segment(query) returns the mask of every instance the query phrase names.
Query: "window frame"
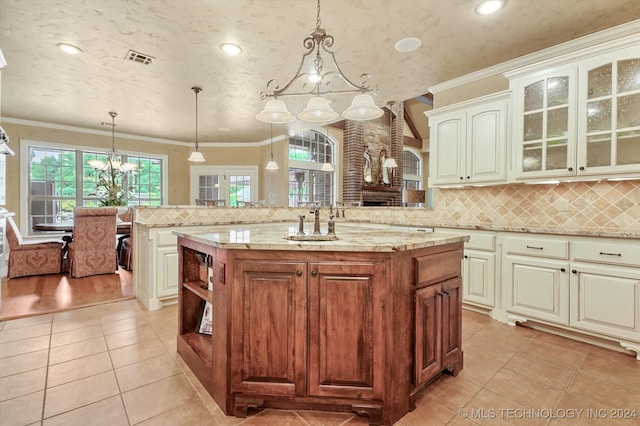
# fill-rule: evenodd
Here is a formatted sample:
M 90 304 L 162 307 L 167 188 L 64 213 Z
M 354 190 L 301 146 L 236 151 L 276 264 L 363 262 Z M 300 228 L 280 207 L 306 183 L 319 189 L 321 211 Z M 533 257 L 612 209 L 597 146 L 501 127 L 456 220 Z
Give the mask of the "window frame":
M 84 153 L 96 153 L 100 154 L 107 149 L 103 147 L 53 142 L 25 139 L 20 140 L 20 193 L 26 195 L 21 197 L 20 206 L 20 228 L 27 231 L 23 233 L 24 238 L 33 237 L 42 237 L 44 233 L 31 231 L 30 222 L 29 204 L 31 200 L 31 196 L 29 188 L 30 172 L 30 160 L 29 153 L 31 148 L 38 148 L 76 151 L 76 157 L 76 201 L 86 199 L 83 194 L 83 170 L 82 157 Z M 155 154 L 140 152 L 119 150 L 120 153 L 127 156 L 149 159 L 156 159 L 161 161 L 161 205 L 166 205 L 168 194 L 167 184 L 168 156 L 164 154 Z
M 298 207 L 298 202 L 291 206 L 292 200 L 290 193 L 291 182 L 289 178 L 292 172 L 296 172 L 303 171 L 311 176 L 310 186 L 314 185 L 313 178 L 314 174 L 319 173 L 330 175 L 331 182 L 330 205 L 333 205 L 337 199 L 338 176 L 336 172 L 337 166 L 338 145 L 336 141 L 332 139 L 328 132 L 311 128 L 298 131 L 287 139 L 287 157 L 288 161 L 287 174 L 288 178 L 287 191 L 287 206 L 292 207 Z M 318 153 L 318 161 L 310 161 L 291 159 L 291 153 L 292 149 L 299 149 L 300 145 L 290 143 L 294 140 L 305 139 L 301 135 L 308 132 L 312 132 L 322 136 L 331 147 L 331 152 L 327 155 L 326 150 Z M 332 171 L 326 171 L 320 170 L 325 162 L 320 162 L 321 159 L 325 160 L 328 155 L 331 159 L 331 164 L 334 170 Z M 314 140 L 309 140 L 311 146 L 318 146 L 318 143 Z M 306 201 L 305 204 L 312 201 Z

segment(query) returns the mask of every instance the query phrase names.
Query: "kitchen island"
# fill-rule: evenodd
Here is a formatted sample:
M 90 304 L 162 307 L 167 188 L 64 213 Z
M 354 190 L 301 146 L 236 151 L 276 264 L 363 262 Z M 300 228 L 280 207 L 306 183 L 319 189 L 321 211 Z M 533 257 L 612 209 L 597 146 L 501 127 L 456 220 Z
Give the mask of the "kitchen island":
M 384 225 L 339 223 L 333 241 L 293 241 L 289 239 L 300 231 L 298 223 L 262 223 L 213 226 L 206 232 L 174 232 L 178 237 L 179 275 L 179 317 L 178 352 L 225 413 L 243 418 L 251 408 L 302 408 L 338 411 L 351 411 L 368 416 L 370 424 L 391 425 L 413 408 L 415 396 L 444 370 L 455 375 L 462 369 L 463 357 L 461 346 L 461 265 L 464 236 L 429 232 L 425 229 Z M 212 309 L 211 334 L 202 333 L 202 318 L 207 302 Z

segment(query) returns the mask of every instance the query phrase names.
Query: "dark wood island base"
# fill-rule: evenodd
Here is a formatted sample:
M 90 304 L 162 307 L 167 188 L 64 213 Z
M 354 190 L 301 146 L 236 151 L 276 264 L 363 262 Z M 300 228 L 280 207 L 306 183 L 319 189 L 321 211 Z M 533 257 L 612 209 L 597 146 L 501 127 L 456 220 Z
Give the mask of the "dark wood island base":
M 180 278 L 178 352 L 225 414 L 244 418 L 249 410 L 268 408 L 321 410 L 351 412 L 368 417 L 370 425 L 391 425 L 415 407 L 415 397 L 444 370 L 456 376 L 463 366 L 461 343 L 461 279 L 462 239 L 401 251 L 329 251 L 225 248 L 223 244 L 208 244 L 200 238 L 178 234 Z M 213 304 L 212 335 L 198 333 L 204 302 Z M 207 290 L 207 277 L 212 277 L 211 290 Z

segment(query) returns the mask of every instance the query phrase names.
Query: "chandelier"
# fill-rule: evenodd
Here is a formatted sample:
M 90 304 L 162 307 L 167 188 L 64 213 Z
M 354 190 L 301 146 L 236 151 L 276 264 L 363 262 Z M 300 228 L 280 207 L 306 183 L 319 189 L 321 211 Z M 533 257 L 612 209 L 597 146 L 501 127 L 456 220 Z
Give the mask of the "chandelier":
M 106 152 L 106 162 L 98 159 L 88 161 L 88 164 L 93 168 L 97 170 L 104 171 L 112 170 L 127 173 L 135 170 L 135 164 L 129 163 L 123 163 L 121 160 L 121 155 L 115 148 L 115 118 L 118 114 L 115 112 L 108 112 L 112 119 L 111 128 L 112 126 L 112 149 Z M 101 124 L 109 124 L 104 122 Z
M 342 118 L 358 121 L 370 120 L 382 116 L 384 112 L 375 103 L 369 93 L 376 94 L 377 88 L 373 84 L 371 76 L 363 73 L 356 84 L 343 74 L 335 58 L 334 52 L 330 49 L 334 43 L 334 37 L 326 33 L 325 29 L 321 28 L 320 9 L 320 0 L 317 0 L 317 15 L 316 28 L 302 41 L 306 51 L 303 55 L 295 76 L 287 83 L 281 87 L 277 80 L 273 79 L 267 82 L 266 90 L 260 93 L 261 100 L 267 100 L 263 111 L 256 116 L 257 120 L 268 123 L 277 124 L 289 123 L 295 121 L 295 116 L 289 112 L 284 102 L 277 98 L 291 96 L 312 96 L 304 110 L 297 115 L 300 120 L 310 122 L 326 122 L 336 119 L 339 115 L 331 107 L 324 95 L 333 94 L 358 94 L 354 98 L 350 107 L 342 113 Z M 328 56 L 329 61 L 325 63 L 322 52 Z

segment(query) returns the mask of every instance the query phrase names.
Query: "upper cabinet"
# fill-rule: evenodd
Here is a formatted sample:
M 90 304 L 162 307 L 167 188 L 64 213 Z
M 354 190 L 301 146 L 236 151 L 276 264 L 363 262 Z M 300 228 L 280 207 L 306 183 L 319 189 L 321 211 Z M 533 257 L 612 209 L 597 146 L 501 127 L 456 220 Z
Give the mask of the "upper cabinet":
M 554 68 L 538 70 L 529 74 L 518 73 L 518 77 L 510 78 L 513 104 L 512 142 L 515 180 L 547 178 L 595 177 L 604 178 L 621 174 L 639 174 L 640 156 L 640 57 L 635 46 L 583 58 Z
M 570 67 L 537 74 L 517 80 L 511 85 L 513 92 L 513 138 L 515 171 L 518 178 L 528 177 L 569 176 L 575 174 L 576 118 L 577 99 L 576 92 L 577 73 L 575 67 Z
M 429 186 L 442 186 L 505 183 L 507 176 L 507 151 L 506 140 L 507 128 L 508 92 L 502 92 L 497 94 L 480 98 L 428 112 L 430 131 L 430 175 Z
M 579 96 L 578 139 L 584 143 L 578 144 L 577 157 L 578 173 L 593 174 L 637 172 L 640 164 L 640 57 L 637 46 L 611 54 L 602 55 L 587 61 L 580 65 Z

